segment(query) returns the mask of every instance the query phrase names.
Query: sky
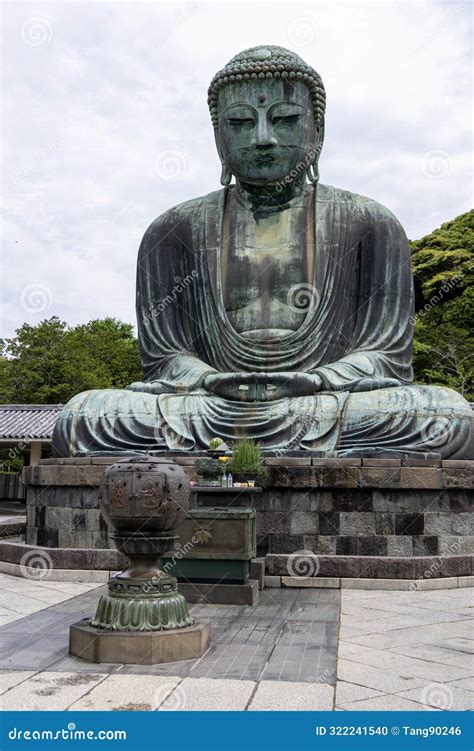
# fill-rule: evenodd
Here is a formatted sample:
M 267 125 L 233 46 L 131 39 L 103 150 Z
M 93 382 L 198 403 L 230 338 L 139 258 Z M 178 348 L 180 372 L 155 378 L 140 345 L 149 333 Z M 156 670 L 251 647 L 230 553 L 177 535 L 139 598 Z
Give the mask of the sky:
M 371 197 L 387 206 L 401 221 L 409 238 L 416 239 L 472 207 L 471 140 L 471 2 L 342 2 L 282 3 L 82 2 L 2 2 L 2 102 L 3 308 L 1 336 L 8 337 L 25 322 L 33 325 L 56 314 L 71 325 L 110 315 L 135 325 L 134 301 L 136 256 L 141 237 L 151 221 L 169 207 L 219 188 L 220 168 L 207 106 L 207 88 L 214 73 L 239 51 L 262 43 L 290 47 L 321 74 L 327 93 L 326 136 L 320 163 L 321 182 Z

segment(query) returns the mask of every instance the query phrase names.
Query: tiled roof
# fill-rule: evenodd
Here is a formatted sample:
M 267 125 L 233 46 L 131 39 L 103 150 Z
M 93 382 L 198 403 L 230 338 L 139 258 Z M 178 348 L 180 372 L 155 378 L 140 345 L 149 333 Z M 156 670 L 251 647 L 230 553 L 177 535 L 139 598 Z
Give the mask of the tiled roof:
M 0 405 L 0 440 L 19 440 L 23 439 L 34 440 L 51 440 L 54 426 L 62 408 L 62 405 L 25 405 L 17 404 L 15 405 Z

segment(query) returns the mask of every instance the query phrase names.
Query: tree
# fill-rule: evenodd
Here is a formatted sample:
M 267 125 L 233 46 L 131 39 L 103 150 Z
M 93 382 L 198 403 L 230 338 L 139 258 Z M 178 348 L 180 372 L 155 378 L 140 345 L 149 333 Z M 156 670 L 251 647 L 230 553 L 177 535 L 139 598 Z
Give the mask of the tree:
M 86 324 L 70 327 L 64 322 L 54 317 L 35 326 L 25 324 L 16 331 L 16 336 L 2 341 L 2 357 L 0 361 L 0 400 L 5 403 L 64 403 L 81 391 L 89 389 L 120 388 L 142 377 L 137 341 L 134 336 L 132 326 L 111 318 L 90 321 Z
M 415 286 L 416 319 L 413 362 L 416 381 L 448 386 L 460 392 L 469 400 L 474 400 L 474 236 L 474 210 L 454 219 L 420 240 L 411 243 Z

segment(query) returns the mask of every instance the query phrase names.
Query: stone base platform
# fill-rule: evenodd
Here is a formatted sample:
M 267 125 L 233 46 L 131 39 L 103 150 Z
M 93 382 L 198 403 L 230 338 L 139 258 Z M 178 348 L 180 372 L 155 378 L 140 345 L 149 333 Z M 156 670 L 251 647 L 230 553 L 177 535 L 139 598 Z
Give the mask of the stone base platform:
M 399 580 L 412 581 L 474 576 L 474 555 L 430 556 L 362 556 L 318 555 L 314 563 L 310 556 L 317 555 L 305 550 L 289 554 L 268 554 L 265 558 L 265 587 L 274 586 L 267 581 L 273 577 L 292 577 L 296 587 L 308 575 L 307 560 L 309 556 L 310 575 L 317 587 L 316 581 L 324 582 L 324 586 L 339 587 L 337 580 L 358 578 L 376 580 Z M 63 581 L 107 583 L 110 575 L 124 568 L 126 564 L 122 556 L 116 550 L 90 550 L 51 548 L 0 541 L 0 572 L 32 579 Z M 188 583 L 180 582 L 179 588 L 190 603 L 205 601 L 214 604 L 253 604 L 258 588 L 258 581 L 252 579 L 245 585 Z M 39 564 L 44 566 L 40 569 L 34 567 Z
M 474 515 L 473 510 L 474 462 L 457 460 L 372 458 L 352 459 L 284 455 L 280 457 L 267 456 L 265 460 L 269 470 L 269 486 L 251 498 L 257 513 L 257 556 L 295 553 L 304 550 L 325 557 L 366 557 L 412 559 L 430 556 L 447 558 L 474 554 Z M 27 520 L 26 543 L 49 548 L 87 549 L 92 551 L 111 547 L 105 522 L 100 515 L 98 489 L 103 472 L 117 457 L 83 457 L 72 459 L 44 459 L 38 466 L 24 468 L 24 481 L 27 486 Z M 198 456 L 181 453 L 168 455 L 184 468 L 190 479 L 195 479 L 194 462 Z M 212 496 L 212 506 L 227 506 L 227 500 Z M 248 498 L 242 493 L 242 505 L 248 505 Z M 197 494 L 192 494 L 192 503 L 198 504 Z M 232 504 L 240 505 L 238 496 Z
M 209 648 L 210 636 L 210 628 L 207 622 L 196 623 L 189 627 L 168 631 L 126 632 L 108 631 L 88 626 L 89 619 L 86 618 L 71 626 L 69 638 L 69 654 L 94 663 L 144 664 L 149 665 L 187 660 L 194 660 L 203 656 Z
M 74 549 L 48 548 L 41 546 L 27 545 L 21 542 L 0 541 L 0 572 L 35 580 L 66 581 L 107 583 L 111 575 L 126 567 L 127 559 L 115 549 Z M 191 604 L 257 605 L 259 590 L 263 588 L 265 565 L 261 560 L 255 570 L 261 581 L 261 586 L 258 579 L 250 579 L 242 584 L 208 583 L 180 581 L 179 590 Z
M 6 539 L 11 542 L 21 542 L 25 539 L 26 529 L 26 516 L 13 516 L 15 517 L 8 518 L 2 517 L 0 520 L 0 540 Z
M 306 551 L 300 551 L 289 555 L 279 554 L 269 554 L 266 558 L 266 586 L 274 586 L 267 580 L 272 577 L 280 577 L 282 586 L 310 586 L 318 580 L 326 580 L 326 586 L 339 587 L 338 580 L 404 580 L 408 582 L 429 581 L 447 578 L 470 577 L 474 575 L 474 556 L 467 555 L 402 557 L 350 556 L 318 556 Z

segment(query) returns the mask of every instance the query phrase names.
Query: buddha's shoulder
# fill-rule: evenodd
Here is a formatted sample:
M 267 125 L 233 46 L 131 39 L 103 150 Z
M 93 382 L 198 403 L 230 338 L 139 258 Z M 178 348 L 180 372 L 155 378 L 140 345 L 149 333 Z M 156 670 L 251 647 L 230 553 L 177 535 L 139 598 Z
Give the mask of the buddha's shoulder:
M 391 211 L 382 204 L 372 198 L 328 185 L 319 184 L 317 192 L 317 201 L 322 203 L 345 204 L 348 211 L 354 214 L 359 214 L 373 220 L 382 219 L 398 222 L 398 221 Z
M 147 230 L 147 234 L 151 234 L 160 233 L 164 230 L 171 230 L 178 231 L 181 224 L 184 228 L 192 222 L 193 223 L 209 209 L 217 209 L 223 200 L 225 192 L 225 188 L 202 196 L 185 201 L 168 209 L 157 217 L 150 225 Z

